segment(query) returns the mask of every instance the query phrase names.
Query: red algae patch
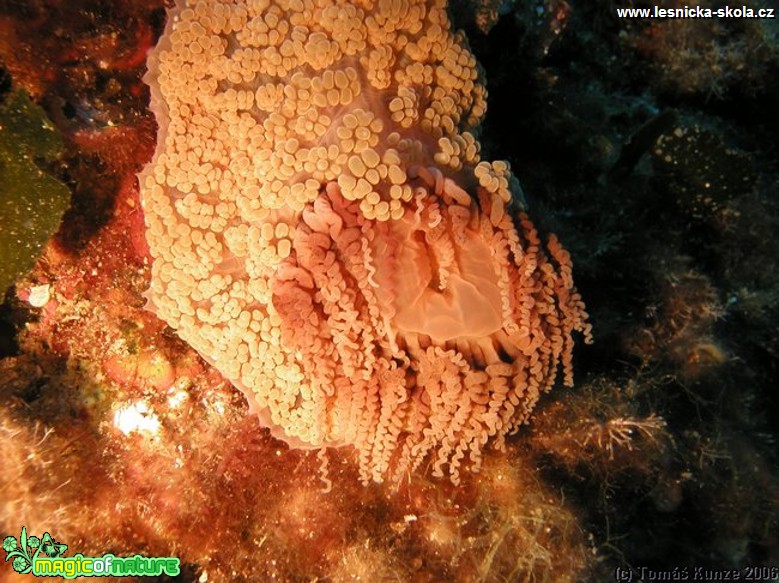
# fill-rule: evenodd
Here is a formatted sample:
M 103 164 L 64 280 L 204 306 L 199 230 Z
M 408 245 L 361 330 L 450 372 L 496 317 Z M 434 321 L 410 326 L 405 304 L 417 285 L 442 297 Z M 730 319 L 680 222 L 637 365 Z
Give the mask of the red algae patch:
M 170 387 L 176 379 L 174 367 L 159 351 L 145 350 L 139 353 L 128 356 L 114 354 L 107 357 L 104 362 L 104 368 L 110 379 L 118 383 L 125 383 L 129 380 L 131 385 L 147 386 L 161 391 Z
M 251 410 L 272 433 L 294 447 L 354 446 L 358 451 L 362 481 L 397 480 L 429 458 L 435 475 L 449 475 L 456 484 L 463 463 L 476 471 L 489 438 L 500 448 L 506 435 L 526 421 L 540 393 L 550 389 L 562 364 L 565 383 L 572 384 L 572 333 L 578 330 L 591 340 L 583 304 L 572 283 L 570 256 L 552 236 L 546 250 L 527 215 L 511 216 L 510 170 L 507 163 L 482 161 L 474 132 L 485 113 L 486 95 L 475 60 L 461 34 L 452 32 L 444 3 L 409 0 L 371 2 L 237 1 L 180 3 L 169 13 L 166 31 L 149 59 L 148 81 L 159 128 L 157 151 L 140 178 L 147 241 L 153 261 L 148 306 L 247 396 Z

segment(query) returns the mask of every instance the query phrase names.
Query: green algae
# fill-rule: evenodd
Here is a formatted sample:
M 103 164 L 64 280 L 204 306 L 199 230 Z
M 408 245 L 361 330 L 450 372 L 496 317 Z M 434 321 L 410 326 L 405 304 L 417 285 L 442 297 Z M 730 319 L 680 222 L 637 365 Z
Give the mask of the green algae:
M 0 293 L 4 292 L 14 281 L 32 268 L 46 243 L 57 230 L 70 201 L 70 192 L 67 187 L 40 167 L 57 159 L 62 149 L 62 138 L 41 108 L 34 104 L 25 92 L 17 90 L 8 95 L 0 107 Z

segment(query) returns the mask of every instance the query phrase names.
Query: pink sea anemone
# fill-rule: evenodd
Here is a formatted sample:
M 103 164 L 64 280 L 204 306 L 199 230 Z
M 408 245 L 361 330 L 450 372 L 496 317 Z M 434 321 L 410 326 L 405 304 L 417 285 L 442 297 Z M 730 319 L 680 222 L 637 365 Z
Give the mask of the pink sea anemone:
M 550 388 L 562 363 L 565 383 L 571 384 L 572 331 L 590 335 L 582 302 L 573 285 L 570 258 L 553 236 L 545 251 L 527 215 L 510 215 L 510 170 L 505 162 L 482 162 L 473 132 L 485 112 L 485 90 L 462 34 L 452 34 L 444 3 L 412 0 L 317 1 L 184 1 L 170 13 L 167 29 L 148 63 L 152 103 L 160 127 L 156 156 L 140 176 L 149 245 L 153 261 L 149 306 L 242 391 L 265 427 L 294 447 L 352 446 L 358 450 L 363 481 L 397 478 L 431 458 L 436 476 L 447 472 L 456 483 L 466 454 L 474 471 L 490 436 L 500 446 L 505 436 L 526 421 L 540 393 Z

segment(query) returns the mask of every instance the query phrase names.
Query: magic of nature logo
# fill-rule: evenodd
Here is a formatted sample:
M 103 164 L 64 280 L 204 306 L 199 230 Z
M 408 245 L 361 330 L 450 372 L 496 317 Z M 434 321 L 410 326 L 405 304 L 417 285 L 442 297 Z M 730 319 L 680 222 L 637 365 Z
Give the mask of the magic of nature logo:
M 3 537 L 2 546 L 6 554 L 5 561 L 10 562 L 13 570 L 20 574 L 31 574 L 37 576 L 55 576 L 70 579 L 78 577 L 111 576 L 159 576 L 163 574 L 174 576 L 180 574 L 180 559 L 173 557 L 146 557 L 138 554 L 128 557 L 120 557 L 107 553 L 100 557 L 86 557 L 79 553 L 71 557 L 64 556 L 69 545 L 56 541 L 47 531 L 40 537 L 28 534 L 24 525 L 18 539 L 14 536 Z

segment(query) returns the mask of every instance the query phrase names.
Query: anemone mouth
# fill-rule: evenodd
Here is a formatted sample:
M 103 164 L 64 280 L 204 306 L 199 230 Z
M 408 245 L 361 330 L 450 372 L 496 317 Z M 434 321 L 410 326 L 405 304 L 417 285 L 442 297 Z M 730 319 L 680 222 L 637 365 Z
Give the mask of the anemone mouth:
M 408 213 L 399 221 L 391 223 L 388 234 L 399 243 L 389 261 L 381 260 L 385 255 L 386 243 L 380 240 L 374 241 L 377 280 L 387 284 L 394 290 L 392 326 L 401 336 L 413 334 L 428 336 L 437 343 L 445 343 L 461 337 L 481 337 L 493 334 L 501 328 L 501 297 L 496 275 L 490 261 L 484 259 L 490 257 L 490 247 L 482 237 L 470 235 L 457 243 L 453 241 L 434 241 L 418 217 Z M 449 252 L 452 257 L 444 257 L 436 245 Z
M 473 468 L 479 466 L 482 447 L 492 435 L 500 447 L 504 436 L 526 421 L 540 393 L 551 387 L 562 363 L 567 384 L 571 382 L 571 330 L 588 331 L 581 301 L 573 288 L 568 257 L 553 237 L 548 259 L 528 218 L 521 216 L 518 228 L 504 211 L 502 202 L 483 195 L 480 204 L 469 198 L 454 198 L 423 183 L 417 187 L 415 205 L 396 221 L 366 220 L 356 202 L 345 200 L 333 182 L 301 214 L 291 252 L 277 270 L 272 283 L 272 305 L 280 321 L 281 343 L 302 369 L 294 402 L 269 404 L 271 428 L 288 436 L 288 442 L 317 446 L 350 444 L 359 449 L 364 479 L 383 480 L 391 468 L 396 474 L 414 468 L 432 451 L 437 451 L 434 473 L 442 474 L 441 466 L 447 463 L 456 482 L 462 458 L 468 453 Z
M 335 183 L 331 183 L 316 202 L 308 206 L 301 215 L 291 254 L 279 268 L 273 289 L 273 304 L 280 316 L 283 337 L 290 347 L 302 349 L 326 338 L 336 342 L 344 337 L 324 328 L 344 318 L 341 324 L 356 323 L 364 311 L 379 327 L 378 343 L 369 349 L 378 358 L 407 357 L 422 347 L 433 345 L 454 349 L 469 343 L 484 346 L 483 339 L 504 332 L 506 283 L 495 263 L 494 234 L 474 202 L 468 197 L 469 207 L 458 204 L 443 193 L 447 200 L 418 187 L 415 208 L 407 209 L 400 219 L 384 222 L 365 219 L 356 203 L 346 200 Z M 334 275 L 337 289 L 327 289 Z M 344 307 L 351 304 L 354 310 L 344 312 Z

